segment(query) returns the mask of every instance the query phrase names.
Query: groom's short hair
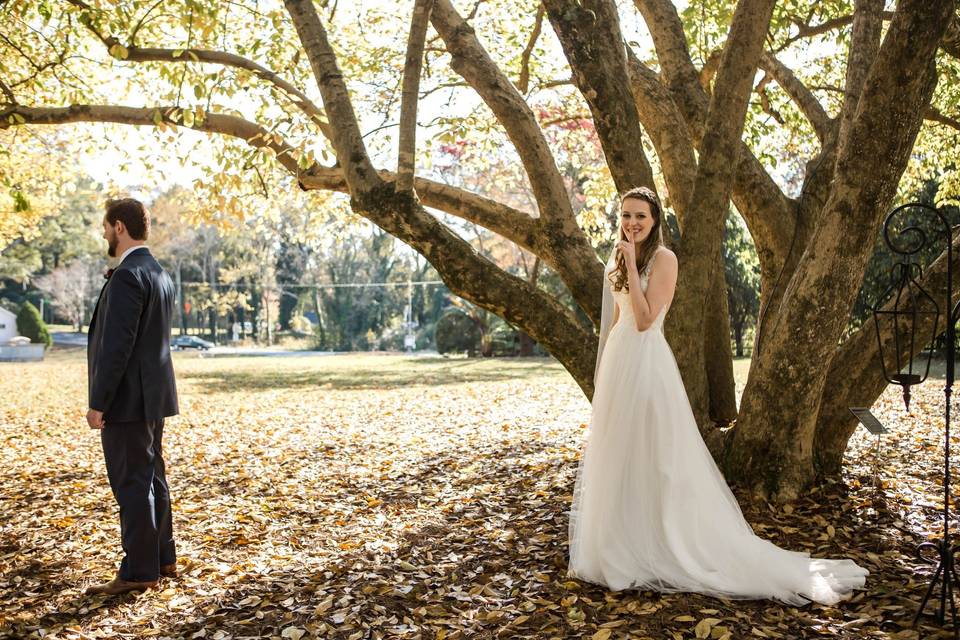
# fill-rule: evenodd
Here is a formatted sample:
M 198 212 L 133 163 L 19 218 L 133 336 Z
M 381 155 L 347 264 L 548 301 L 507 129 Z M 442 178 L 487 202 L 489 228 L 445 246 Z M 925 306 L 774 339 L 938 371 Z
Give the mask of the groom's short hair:
M 118 220 L 122 222 L 131 238 L 135 240 L 146 240 L 150 229 L 150 219 L 149 214 L 141 202 L 133 198 L 109 199 L 106 204 L 106 218 L 109 225 L 114 225 Z

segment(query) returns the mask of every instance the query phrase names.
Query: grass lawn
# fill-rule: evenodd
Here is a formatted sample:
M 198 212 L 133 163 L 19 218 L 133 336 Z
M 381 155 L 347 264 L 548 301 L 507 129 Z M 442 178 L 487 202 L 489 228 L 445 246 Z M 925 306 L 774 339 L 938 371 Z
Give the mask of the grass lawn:
M 193 353 L 175 355 L 183 415 L 168 421 L 165 446 L 183 576 L 152 592 L 117 598 L 84 597 L 85 585 L 111 576 L 120 553 L 117 509 L 107 483 L 98 434 L 84 423 L 86 385 L 84 351 L 56 349 L 41 363 L 0 365 L 0 637 L 339 638 L 694 638 L 918 637 L 907 626 L 931 568 L 912 559 L 912 545 L 937 531 L 938 424 L 919 415 L 895 424 L 897 397 L 889 392 L 877 409 L 894 428 L 877 457 L 868 438 L 858 435 L 852 440 L 845 483 L 826 485 L 786 509 L 741 499 L 745 514 L 758 533 L 782 545 L 820 555 L 853 557 L 871 570 L 867 593 L 837 607 L 810 606 L 799 609 L 766 602 L 732 602 L 686 594 L 614 593 L 566 577 L 567 510 L 590 406 L 561 366 L 548 359 L 455 359 L 365 355 L 282 358 L 202 358 Z M 918 389 L 915 404 L 935 413 L 939 388 Z M 741 381 L 749 361 L 734 365 Z

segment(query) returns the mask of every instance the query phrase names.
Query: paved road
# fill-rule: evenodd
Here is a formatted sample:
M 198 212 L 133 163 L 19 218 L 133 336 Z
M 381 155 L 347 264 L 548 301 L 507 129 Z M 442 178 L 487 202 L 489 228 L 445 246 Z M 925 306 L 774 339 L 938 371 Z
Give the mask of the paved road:
M 51 334 L 54 344 L 73 346 L 87 346 L 87 333 L 65 332 L 54 332 Z
M 354 352 L 288 350 L 275 348 L 249 347 L 229 347 L 219 346 L 206 351 L 200 351 L 201 357 L 303 357 L 340 355 L 348 353 L 360 353 Z M 55 344 L 66 346 L 87 346 L 87 333 L 65 332 L 55 332 L 51 334 Z M 438 352 L 430 350 L 413 352 L 406 354 L 411 356 L 428 357 L 436 357 Z
M 215 347 L 209 350 L 200 352 L 200 357 L 300 357 L 368 354 L 383 353 L 387 352 L 352 352 L 272 349 L 251 347 Z M 438 357 L 436 350 L 411 352 L 404 354 L 413 357 Z M 400 355 L 400 352 L 389 352 L 389 355 Z

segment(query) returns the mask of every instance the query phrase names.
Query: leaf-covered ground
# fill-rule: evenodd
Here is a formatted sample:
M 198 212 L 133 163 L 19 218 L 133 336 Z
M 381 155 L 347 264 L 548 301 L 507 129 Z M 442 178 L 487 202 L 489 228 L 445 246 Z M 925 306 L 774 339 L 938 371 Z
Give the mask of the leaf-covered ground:
M 905 416 L 893 390 L 874 409 L 895 432 L 884 437 L 877 456 L 874 438 L 859 433 L 850 445 L 845 483 L 830 486 L 785 509 L 740 500 L 756 532 L 792 549 L 805 549 L 819 556 L 852 557 L 872 570 L 867 591 L 838 607 L 810 606 L 798 609 L 769 602 L 730 602 L 689 594 L 615 593 L 565 577 L 567 510 L 589 406 L 569 377 L 551 360 L 452 360 L 393 356 L 215 359 L 177 355 L 183 415 L 168 422 L 165 439 L 182 576 L 144 594 L 111 598 L 83 596 L 85 586 L 112 576 L 119 552 L 117 510 L 107 484 L 98 433 L 85 427 L 85 365 L 82 352 L 53 352 L 43 364 L 0 364 L 0 637 L 67 638 L 537 638 L 906 638 L 948 636 L 931 623 L 915 632 L 908 625 L 932 568 L 913 557 L 913 545 L 939 531 L 942 385 L 934 380 L 915 391 L 914 417 Z

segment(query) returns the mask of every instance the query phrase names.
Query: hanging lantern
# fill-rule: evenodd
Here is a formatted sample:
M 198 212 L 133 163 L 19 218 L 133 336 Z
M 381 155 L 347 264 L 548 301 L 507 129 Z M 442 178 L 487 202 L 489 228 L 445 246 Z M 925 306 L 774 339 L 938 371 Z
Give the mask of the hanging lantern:
M 916 364 L 914 356 L 918 347 L 932 346 L 937 334 L 940 311 L 935 301 L 923 288 L 918 281 L 922 274 L 920 266 L 913 263 L 898 263 L 892 270 L 892 284 L 880 299 L 890 301 L 886 306 L 874 308 L 873 313 L 884 376 L 889 384 L 901 385 L 906 409 L 909 413 L 911 386 L 922 383 L 928 377 L 933 348 L 926 350 L 925 361 Z M 885 345 L 882 335 L 887 328 L 893 336 Z M 923 327 L 930 322 L 929 334 Z

